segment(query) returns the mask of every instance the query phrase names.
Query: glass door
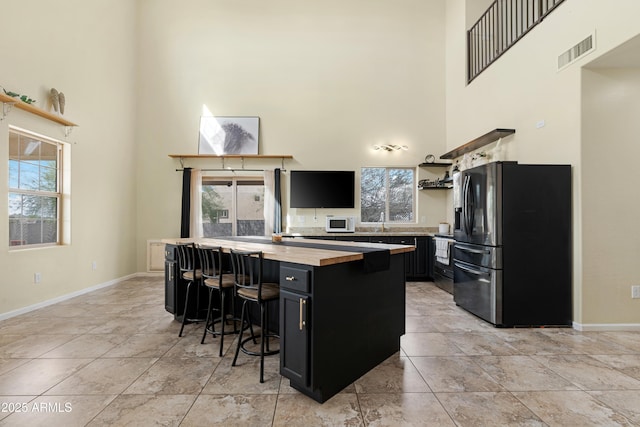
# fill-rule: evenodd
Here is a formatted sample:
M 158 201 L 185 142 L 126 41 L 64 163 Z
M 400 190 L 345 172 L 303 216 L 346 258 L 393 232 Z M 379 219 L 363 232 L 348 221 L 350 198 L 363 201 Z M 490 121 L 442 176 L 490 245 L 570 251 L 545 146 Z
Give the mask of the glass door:
M 202 211 L 203 233 L 204 237 L 227 236 L 237 236 L 264 235 L 264 185 L 263 180 L 242 178 L 222 178 L 204 177 L 202 188 Z

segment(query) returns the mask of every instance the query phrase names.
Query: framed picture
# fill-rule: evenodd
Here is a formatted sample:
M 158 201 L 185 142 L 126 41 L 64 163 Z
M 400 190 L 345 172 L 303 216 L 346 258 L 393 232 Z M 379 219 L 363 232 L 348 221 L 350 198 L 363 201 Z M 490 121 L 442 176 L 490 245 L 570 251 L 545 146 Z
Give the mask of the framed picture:
M 199 154 L 214 154 L 218 155 L 229 154 L 258 154 L 259 138 L 259 117 L 236 117 L 214 116 L 201 116 L 199 136 Z

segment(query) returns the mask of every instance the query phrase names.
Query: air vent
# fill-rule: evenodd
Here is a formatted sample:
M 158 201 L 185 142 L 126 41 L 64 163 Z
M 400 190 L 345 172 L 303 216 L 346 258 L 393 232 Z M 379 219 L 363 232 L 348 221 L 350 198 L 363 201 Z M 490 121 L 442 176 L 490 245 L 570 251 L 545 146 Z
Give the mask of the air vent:
M 579 58 L 595 50 L 595 33 L 590 35 L 586 38 L 565 52 L 561 54 L 558 58 L 558 71 L 562 70 L 574 62 Z

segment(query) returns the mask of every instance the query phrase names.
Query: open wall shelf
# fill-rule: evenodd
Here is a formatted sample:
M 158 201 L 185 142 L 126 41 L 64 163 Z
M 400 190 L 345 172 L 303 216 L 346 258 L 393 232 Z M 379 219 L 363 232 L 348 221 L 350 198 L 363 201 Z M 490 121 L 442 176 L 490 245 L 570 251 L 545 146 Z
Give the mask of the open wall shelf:
M 285 159 L 293 159 L 293 155 L 268 155 L 236 154 L 227 154 L 223 155 L 209 154 L 169 154 L 169 157 L 179 159 L 182 167 L 184 168 L 184 159 L 221 159 L 221 167 L 216 169 L 203 169 L 201 170 L 214 171 L 263 171 L 263 169 L 246 169 L 244 163 L 245 159 L 281 159 L 281 169 L 285 171 Z M 241 160 L 241 168 L 232 168 L 226 165 L 224 161 L 230 159 L 237 159 Z
M 499 139 L 515 133 L 515 129 L 506 129 L 498 128 L 469 142 L 439 157 L 442 159 L 454 159 L 491 143 Z
M 78 125 L 59 116 L 46 111 L 32 104 L 28 104 L 17 98 L 12 97 L 0 92 L 0 100 L 3 104 L 23 110 L 46 119 L 58 123 L 67 127 L 74 127 Z M 3 119 L 8 110 L 3 109 Z
M 228 154 L 224 155 L 206 154 L 169 154 L 169 157 L 174 158 L 209 158 L 232 159 L 249 159 L 253 158 L 258 159 L 291 159 L 294 157 L 291 155 L 262 155 L 240 154 Z

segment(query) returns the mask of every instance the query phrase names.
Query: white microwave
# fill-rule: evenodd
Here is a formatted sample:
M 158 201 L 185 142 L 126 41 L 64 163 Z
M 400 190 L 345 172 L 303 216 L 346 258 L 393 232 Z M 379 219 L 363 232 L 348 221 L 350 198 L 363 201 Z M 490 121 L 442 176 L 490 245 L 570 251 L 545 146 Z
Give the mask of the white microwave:
M 355 232 L 355 217 L 351 216 L 326 216 L 326 232 Z

